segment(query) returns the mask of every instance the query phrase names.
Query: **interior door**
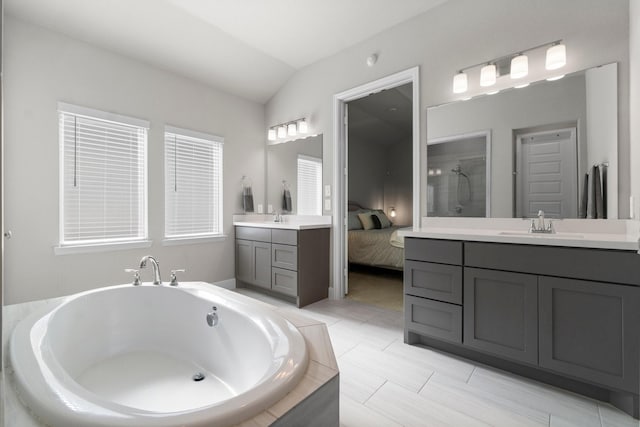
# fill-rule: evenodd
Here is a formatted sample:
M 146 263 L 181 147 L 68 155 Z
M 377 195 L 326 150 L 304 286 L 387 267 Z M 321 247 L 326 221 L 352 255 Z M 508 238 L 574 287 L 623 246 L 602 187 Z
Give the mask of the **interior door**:
M 536 217 L 539 210 L 543 210 L 548 218 L 576 218 L 578 213 L 577 186 L 577 158 L 576 127 L 556 130 L 518 135 L 516 141 L 517 158 L 516 177 L 516 217 Z
M 343 219 L 344 235 L 344 268 L 342 274 L 343 274 L 344 288 L 344 295 L 347 295 L 349 290 L 348 279 L 348 265 L 349 267 L 348 258 L 348 204 L 349 196 L 348 192 L 349 184 L 348 166 L 349 162 L 348 127 L 348 103 L 344 102 L 344 120 L 343 124 L 344 128 L 345 155 L 344 164 L 344 191 L 345 197 L 342 203 L 344 203 L 344 215 Z

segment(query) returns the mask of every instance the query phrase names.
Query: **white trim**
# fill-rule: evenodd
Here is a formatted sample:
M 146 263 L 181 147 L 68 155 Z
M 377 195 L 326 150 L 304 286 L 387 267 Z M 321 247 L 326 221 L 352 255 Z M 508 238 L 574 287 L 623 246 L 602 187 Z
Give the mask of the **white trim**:
M 149 248 L 152 244 L 152 240 L 146 240 L 142 241 L 128 242 L 85 245 L 53 246 L 54 255 L 68 255 L 90 253 L 105 252 L 123 250 L 145 248 Z
M 414 67 L 339 93 L 333 96 L 333 177 L 334 197 L 333 216 L 336 220 L 333 229 L 333 290 L 332 299 L 342 299 L 344 295 L 347 251 L 346 209 L 347 205 L 346 194 L 346 153 L 344 117 L 346 103 L 385 89 L 396 87 L 408 83 L 412 83 L 413 121 L 413 225 L 419 226 L 421 201 L 420 192 L 420 161 L 421 157 L 420 136 L 420 109 L 419 66 Z
M 485 165 L 486 168 L 485 177 L 486 182 L 485 187 L 485 196 L 486 200 L 485 207 L 485 217 L 491 217 L 491 181 L 492 183 L 491 174 L 491 159 L 492 153 L 491 149 L 492 143 L 492 132 L 489 128 L 488 130 L 478 131 L 465 133 L 449 136 L 440 137 L 429 139 L 427 141 L 427 146 L 465 139 L 477 137 L 485 137 L 485 144 L 486 142 L 485 153 L 486 158 Z M 427 177 L 427 183 L 428 181 L 428 175 Z M 426 160 L 428 161 L 428 156 Z
M 202 132 L 166 125 L 164 126 L 165 133 L 169 133 L 192 138 L 216 142 L 224 144 L 224 137 L 219 136 Z
M 194 237 L 174 238 L 166 238 L 162 240 L 162 245 L 165 246 L 190 245 L 191 244 L 202 244 L 207 243 L 220 242 L 226 240 L 227 235 L 217 235 L 213 236 Z
M 150 127 L 150 121 L 145 120 L 113 113 L 75 105 L 62 102 L 58 102 L 57 107 L 59 111 L 87 117 L 95 119 L 99 119 L 144 128 L 148 130 Z
M 233 278 L 231 279 L 227 279 L 222 281 L 211 283 L 215 286 L 218 286 L 225 289 L 236 289 L 236 280 L 237 279 Z

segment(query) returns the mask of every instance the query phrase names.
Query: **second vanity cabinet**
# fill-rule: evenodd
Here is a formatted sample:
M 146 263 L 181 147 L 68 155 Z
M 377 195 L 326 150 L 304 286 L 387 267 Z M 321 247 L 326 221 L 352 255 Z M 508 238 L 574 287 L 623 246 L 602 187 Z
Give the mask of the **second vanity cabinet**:
M 635 251 L 430 239 L 407 237 L 405 241 L 405 342 L 430 345 L 509 370 L 610 401 L 636 417 L 640 416 L 640 256 Z
M 329 279 L 329 228 L 302 229 L 302 230 L 241 226 L 236 226 L 236 277 L 239 286 L 256 287 L 295 302 L 298 308 L 328 297 Z

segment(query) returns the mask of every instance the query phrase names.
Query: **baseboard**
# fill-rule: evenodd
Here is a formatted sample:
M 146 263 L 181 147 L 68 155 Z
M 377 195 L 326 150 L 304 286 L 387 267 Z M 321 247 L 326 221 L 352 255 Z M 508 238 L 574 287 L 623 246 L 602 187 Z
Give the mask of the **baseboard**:
M 215 285 L 221 287 L 225 289 L 235 289 L 236 287 L 236 278 L 231 278 L 233 279 L 229 279 L 212 283 Z

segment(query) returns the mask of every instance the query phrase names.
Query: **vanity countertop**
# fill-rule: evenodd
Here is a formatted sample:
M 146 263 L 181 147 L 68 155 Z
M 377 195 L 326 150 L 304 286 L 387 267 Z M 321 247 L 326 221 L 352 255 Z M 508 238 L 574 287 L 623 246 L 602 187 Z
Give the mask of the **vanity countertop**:
M 501 224 L 489 222 L 483 227 L 483 223 L 466 220 L 458 223 L 452 222 L 447 223 L 442 221 L 432 222 L 423 220 L 422 227 L 416 227 L 399 231 L 400 236 L 409 237 L 503 243 L 557 246 L 593 248 L 640 251 L 639 234 L 631 222 L 625 225 L 621 222 L 616 226 L 599 227 L 582 220 L 584 226 L 576 227 L 572 220 L 565 220 L 565 227 L 558 226 L 556 234 L 529 233 L 525 226 L 512 226 L 519 223 L 508 223 L 503 220 L 498 220 Z M 526 224 L 521 221 L 519 225 Z
M 261 228 L 282 229 L 299 230 L 311 229 L 326 228 L 330 228 L 332 224 L 318 223 L 308 223 L 286 222 L 282 222 L 264 221 L 260 222 L 240 221 L 234 221 L 233 224 L 235 226 L 256 227 Z
M 238 226 L 264 228 L 279 229 L 300 230 L 326 228 L 331 228 L 332 222 L 332 216 L 282 215 L 283 222 L 273 222 L 273 215 L 255 214 L 247 214 L 245 215 L 234 215 L 233 220 L 233 225 Z

